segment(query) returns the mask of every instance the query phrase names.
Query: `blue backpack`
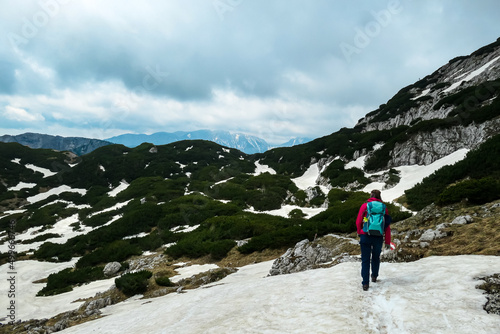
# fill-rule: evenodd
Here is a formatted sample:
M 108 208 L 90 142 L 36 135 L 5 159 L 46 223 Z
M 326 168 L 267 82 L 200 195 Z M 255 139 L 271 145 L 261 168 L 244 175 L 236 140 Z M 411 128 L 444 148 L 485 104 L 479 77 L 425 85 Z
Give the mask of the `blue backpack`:
M 369 235 L 376 236 L 383 236 L 385 228 L 385 220 L 386 206 L 384 203 L 377 201 L 367 202 L 367 215 L 363 221 L 363 231 Z

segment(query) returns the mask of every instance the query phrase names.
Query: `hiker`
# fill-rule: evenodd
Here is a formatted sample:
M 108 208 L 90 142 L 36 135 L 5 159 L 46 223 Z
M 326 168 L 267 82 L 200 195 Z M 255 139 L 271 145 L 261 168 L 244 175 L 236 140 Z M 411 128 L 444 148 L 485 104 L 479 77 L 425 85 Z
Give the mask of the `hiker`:
M 376 282 L 379 273 L 380 261 L 380 255 L 384 241 L 385 241 L 386 248 L 390 248 L 391 239 L 390 220 L 386 206 L 382 201 L 380 190 L 373 190 L 367 202 L 362 204 L 359 211 L 356 222 L 357 230 L 360 239 L 362 266 L 361 271 L 363 291 L 367 291 L 369 287 L 370 263 L 371 261 L 371 278 L 372 282 Z M 377 219 L 382 222 L 381 226 L 377 226 Z M 377 229 L 372 231 L 372 227 Z

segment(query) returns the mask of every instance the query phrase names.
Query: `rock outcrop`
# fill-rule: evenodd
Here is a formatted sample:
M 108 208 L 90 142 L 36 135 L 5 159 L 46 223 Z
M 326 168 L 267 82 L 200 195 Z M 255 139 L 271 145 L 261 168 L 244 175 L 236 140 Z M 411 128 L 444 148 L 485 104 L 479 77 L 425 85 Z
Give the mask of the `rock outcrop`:
M 453 59 L 430 75 L 412 85 L 404 88 L 390 100 L 378 109 L 368 114 L 357 122 L 356 128 L 361 128 L 363 132 L 378 130 L 389 130 L 402 126 L 413 127 L 422 121 L 439 120 L 444 124 L 434 127 L 421 126 L 418 131 L 411 131 L 407 138 L 397 141 L 389 154 L 391 158 L 387 166 L 388 168 L 414 164 L 427 165 L 460 149 L 474 149 L 488 139 L 500 132 L 500 118 L 494 114 L 488 117 L 473 118 L 474 114 L 481 108 L 489 105 L 499 100 L 500 78 L 500 40 L 474 52 L 470 55 Z M 359 152 L 363 155 L 371 152 Z M 357 158 L 356 154 L 353 159 Z
M 481 124 L 477 124 L 473 123 L 467 126 L 459 126 L 441 129 L 437 129 L 432 132 L 421 132 L 417 133 L 404 143 L 397 143 L 393 149 L 388 167 L 394 167 L 406 165 L 427 165 L 456 151 L 463 148 L 474 149 L 489 138 L 500 132 L 500 119 L 498 118 Z
M 332 260 L 332 251 L 307 239 L 304 239 L 298 243 L 292 248 L 288 249 L 286 253 L 279 258 L 275 260 L 269 274 L 270 276 L 293 273 L 311 269 L 316 265 L 328 262 Z
M 106 265 L 103 270 L 104 275 L 108 277 L 112 276 L 118 272 L 119 272 L 121 268 L 121 264 L 118 262 L 111 262 L 107 264 Z

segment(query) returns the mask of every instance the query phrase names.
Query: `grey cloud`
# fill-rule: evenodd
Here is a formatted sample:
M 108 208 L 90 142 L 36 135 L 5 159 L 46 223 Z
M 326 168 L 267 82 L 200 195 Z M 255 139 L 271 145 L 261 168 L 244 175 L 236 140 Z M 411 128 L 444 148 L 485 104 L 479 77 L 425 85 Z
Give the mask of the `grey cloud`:
M 241 95 L 265 99 L 286 97 L 332 107 L 331 114 L 315 116 L 336 120 L 344 126 L 348 126 L 345 115 L 339 115 L 336 110 L 353 105 L 371 110 L 389 99 L 401 88 L 432 72 L 455 56 L 467 54 L 497 38 L 500 24 L 497 16 L 500 6 L 498 1 L 419 1 L 399 0 L 401 10 L 384 23 L 377 22 L 376 14 L 386 11 L 391 1 L 361 1 L 351 2 L 323 0 L 310 1 L 294 0 L 258 0 L 224 1 L 233 7 L 222 15 L 213 6 L 213 1 L 195 0 L 186 2 L 163 1 L 132 2 L 98 1 L 72 2 L 65 6 L 24 45 L 19 46 L 21 54 L 53 72 L 54 78 L 45 78 L 28 66 L 10 46 L 0 54 L 0 92 L 11 94 L 49 93 L 55 89 L 81 89 L 86 86 L 111 81 L 121 82 L 130 91 L 155 98 L 168 97 L 182 103 L 196 101 L 211 102 L 213 89 L 232 90 Z M 37 1 L 29 1 L 27 6 L 0 5 L 3 37 L 8 31 L 22 34 L 23 19 L 31 20 L 40 8 Z M 371 24 L 380 24 L 379 31 L 363 46 L 356 45 L 356 34 Z M 343 42 L 357 47 L 358 51 L 348 60 L 340 47 Z M 303 80 L 290 80 L 289 74 L 303 75 Z M 20 78 L 14 75 L 15 71 L 21 72 Z

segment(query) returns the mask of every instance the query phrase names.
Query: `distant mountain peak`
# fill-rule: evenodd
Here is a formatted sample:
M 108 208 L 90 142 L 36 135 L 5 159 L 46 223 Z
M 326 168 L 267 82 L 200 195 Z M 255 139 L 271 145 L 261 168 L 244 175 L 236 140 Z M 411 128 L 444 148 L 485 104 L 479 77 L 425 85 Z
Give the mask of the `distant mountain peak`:
M 59 151 L 69 151 L 79 155 L 83 155 L 91 152 L 97 148 L 111 144 L 112 143 L 103 140 L 78 137 L 65 137 L 34 133 L 23 133 L 25 134 L 13 135 L 6 135 L 0 136 L 0 142 L 16 142 L 34 149 L 42 148 L 47 149 L 53 149 Z
M 125 134 L 105 139 L 108 141 L 117 144 L 121 144 L 130 147 L 135 147 L 144 142 L 149 142 L 158 145 L 162 145 L 183 140 L 193 140 L 198 139 L 211 141 L 221 145 L 237 149 L 247 154 L 262 153 L 273 147 L 287 147 L 307 142 L 312 139 L 306 138 L 294 138 L 284 144 L 276 145 L 269 145 L 264 139 L 254 136 L 242 133 L 232 133 L 226 130 L 198 130 L 194 131 L 177 131 L 172 133 L 168 132 L 159 132 L 148 135 L 144 134 Z

